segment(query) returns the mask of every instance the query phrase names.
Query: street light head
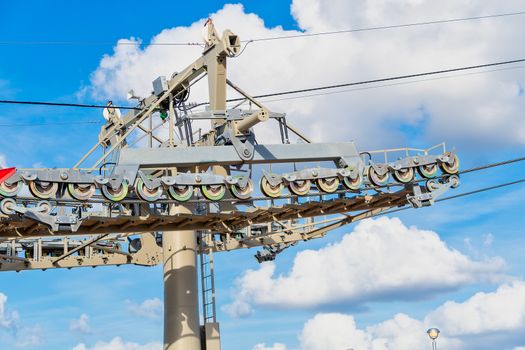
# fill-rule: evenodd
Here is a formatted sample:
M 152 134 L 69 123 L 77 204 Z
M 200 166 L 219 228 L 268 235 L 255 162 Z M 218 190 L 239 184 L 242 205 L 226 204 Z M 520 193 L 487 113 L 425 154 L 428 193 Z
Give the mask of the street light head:
M 431 328 L 427 330 L 427 332 L 428 336 L 433 340 L 437 339 L 440 333 L 440 330 L 436 328 Z

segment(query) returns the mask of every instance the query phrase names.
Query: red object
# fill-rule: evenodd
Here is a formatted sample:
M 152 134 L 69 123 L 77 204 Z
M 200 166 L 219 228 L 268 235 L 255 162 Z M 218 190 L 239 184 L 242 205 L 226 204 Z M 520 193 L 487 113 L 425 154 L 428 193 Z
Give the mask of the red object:
M 15 167 L 10 167 L 12 168 L 8 168 L 0 169 L 0 183 L 3 182 L 8 179 L 17 172 Z

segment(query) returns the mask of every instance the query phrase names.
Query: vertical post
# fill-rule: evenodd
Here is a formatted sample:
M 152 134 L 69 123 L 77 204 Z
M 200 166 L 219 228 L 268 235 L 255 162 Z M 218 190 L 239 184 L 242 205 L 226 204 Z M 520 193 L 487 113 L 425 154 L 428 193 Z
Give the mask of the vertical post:
M 174 113 L 173 102 L 173 97 L 171 94 L 169 97 L 169 144 L 172 148 L 175 145 L 174 138 L 175 112 Z
M 197 238 L 196 231 L 186 230 L 184 231 L 170 231 L 164 232 L 163 237 L 164 281 L 164 350 L 201 350 L 199 319 L 197 260 Z M 180 206 L 171 206 L 169 215 L 174 215 L 178 213 L 191 213 L 187 208 Z
M 150 114 L 149 117 L 149 148 L 152 148 L 153 146 L 153 127 L 152 114 Z

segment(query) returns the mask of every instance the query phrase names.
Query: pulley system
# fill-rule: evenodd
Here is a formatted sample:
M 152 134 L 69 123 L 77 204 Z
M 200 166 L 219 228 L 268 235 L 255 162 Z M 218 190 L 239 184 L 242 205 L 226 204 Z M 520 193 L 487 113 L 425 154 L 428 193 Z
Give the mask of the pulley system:
M 104 111 L 105 125 L 101 129 L 97 143 L 70 169 L 0 169 L 0 271 L 134 264 L 149 267 L 166 261 L 180 252 L 190 254 L 186 247 L 193 244 L 195 248 L 191 254 L 204 254 L 262 246 L 264 249 L 255 255 L 259 262 L 275 259 L 276 255 L 299 242 L 322 237 L 329 231 L 365 218 L 373 217 L 394 208 L 431 206 L 446 191 L 459 185 L 459 159 L 454 151 L 446 149 L 444 143 L 427 149 L 400 148 L 362 153 L 353 142 L 313 143 L 289 122 L 285 114 L 272 111 L 227 78 L 227 59 L 237 56 L 241 46 L 239 37 L 227 30 L 219 37 L 210 20 L 205 27 L 207 34 L 203 55 L 184 69 L 168 78 L 162 76 L 153 81 L 153 93 L 143 99 L 130 90 L 129 97 L 138 101 L 138 107 L 123 115 L 110 102 Z M 209 105 L 205 111 L 194 112 L 190 100 L 192 87 L 207 76 Z M 266 143 L 256 137 L 255 128 L 259 123 L 274 123 L 280 143 Z M 226 105 L 227 90 L 242 96 L 241 101 L 233 106 Z M 180 234 L 186 241 L 182 250 L 175 246 L 172 234 Z M 196 125 L 209 120 L 209 131 L 196 130 Z M 190 256 L 183 260 L 197 276 Z M 165 337 L 165 343 L 190 341 Z M 184 279 L 166 288 L 174 288 L 187 282 Z M 201 349 L 185 345 L 177 349 Z M 206 306 L 215 298 L 204 298 Z M 165 306 L 166 313 L 177 308 Z M 205 320 L 216 318 L 206 315 Z

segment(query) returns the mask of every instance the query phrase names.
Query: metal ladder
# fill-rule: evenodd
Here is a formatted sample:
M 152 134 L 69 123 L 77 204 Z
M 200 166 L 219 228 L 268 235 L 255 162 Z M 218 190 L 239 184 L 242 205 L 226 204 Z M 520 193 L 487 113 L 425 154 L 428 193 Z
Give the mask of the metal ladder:
M 202 294 L 203 316 L 203 323 L 216 323 L 216 315 L 215 292 L 214 278 L 213 255 L 212 250 L 208 248 L 211 246 L 212 238 L 212 234 L 206 231 L 201 231 L 200 236 L 201 252 L 200 256 L 201 278 Z

